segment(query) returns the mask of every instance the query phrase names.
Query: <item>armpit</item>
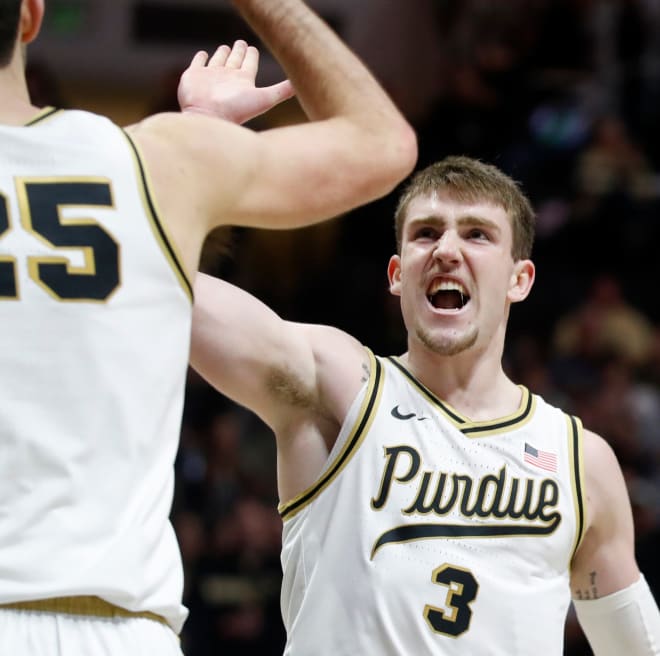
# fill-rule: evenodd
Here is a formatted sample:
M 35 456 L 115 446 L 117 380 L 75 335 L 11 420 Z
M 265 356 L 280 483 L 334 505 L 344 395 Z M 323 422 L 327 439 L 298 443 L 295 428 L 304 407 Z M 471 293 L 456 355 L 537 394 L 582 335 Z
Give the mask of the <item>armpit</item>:
M 300 378 L 293 371 L 275 368 L 270 370 L 266 382 L 267 390 L 274 396 L 280 399 L 288 405 L 303 409 L 312 409 L 317 404 L 317 400 L 314 394 L 308 389 Z

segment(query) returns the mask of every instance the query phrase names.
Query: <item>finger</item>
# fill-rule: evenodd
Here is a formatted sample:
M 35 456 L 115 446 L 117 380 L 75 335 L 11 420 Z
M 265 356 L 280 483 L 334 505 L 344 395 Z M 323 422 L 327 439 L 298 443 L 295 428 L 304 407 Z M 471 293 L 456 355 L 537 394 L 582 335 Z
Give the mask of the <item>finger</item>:
M 203 67 L 206 65 L 208 58 L 208 53 L 205 51 L 198 51 L 194 56 L 190 63 L 189 67 Z
M 260 55 L 257 47 L 249 46 L 246 51 L 244 59 L 241 67 L 243 71 L 249 73 L 253 79 L 255 79 L 258 71 L 259 61 Z
M 284 82 L 280 82 L 269 87 L 262 89 L 262 91 L 269 107 L 270 108 L 274 107 L 280 103 L 293 97 L 296 93 L 290 81 L 285 79 Z
M 208 62 L 208 66 L 224 66 L 231 52 L 231 48 L 227 45 L 222 45 L 217 48 L 215 52 Z
M 234 44 L 225 64 L 226 67 L 239 69 L 242 66 L 248 47 L 246 42 L 242 40 L 237 40 Z
M 272 103 L 274 105 L 295 96 L 295 90 L 289 79 L 266 88 L 265 90 L 268 93 Z

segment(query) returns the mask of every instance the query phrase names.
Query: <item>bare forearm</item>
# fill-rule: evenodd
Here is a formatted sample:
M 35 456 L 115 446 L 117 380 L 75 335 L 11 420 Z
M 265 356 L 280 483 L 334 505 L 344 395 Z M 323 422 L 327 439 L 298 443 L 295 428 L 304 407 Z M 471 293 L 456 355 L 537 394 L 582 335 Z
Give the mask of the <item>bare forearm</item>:
M 363 103 L 370 104 L 376 99 L 389 105 L 390 101 L 365 67 L 324 22 L 300 0 L 233 0 L 236 7 L 280 63 L 296 89 L 298 97 L 309 117 L 315 120 L 325 118 L 349 111 L 358 103 L 356 97 L 360 93 Z
M 361 61 L 318 16 L 299 0 L 234 0 L 234 4 L 279 62 L 296 89 L 298 99 L 309 118 L 315 120 L 345 117 L 365 130 L 365 140 L 374 135 L 383 135 L 386 128 L 389 138 L 398 136 L 409 150 L 414 163 L 416 147 L 412 131 L 390 98 Z

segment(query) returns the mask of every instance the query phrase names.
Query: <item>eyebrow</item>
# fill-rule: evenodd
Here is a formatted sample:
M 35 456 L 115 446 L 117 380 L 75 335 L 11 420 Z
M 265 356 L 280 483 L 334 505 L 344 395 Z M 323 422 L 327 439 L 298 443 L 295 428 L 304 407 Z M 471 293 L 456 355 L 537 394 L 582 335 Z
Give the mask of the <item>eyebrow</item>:
M 459 227 L 479 227 L 486 228 L 492 231 L 499 233 L 501 230 L 500 226 L 494 221 L 478 216 L 468 214 L 460 216 L 457 220 Z M 443 226 L 447 224 L 446 219 L 441 216 L 432 215 L 428 216 L 416 217 L 409 220 L 408 225 L 411 229 L 419 225 L 429 224 L 439 226 Z

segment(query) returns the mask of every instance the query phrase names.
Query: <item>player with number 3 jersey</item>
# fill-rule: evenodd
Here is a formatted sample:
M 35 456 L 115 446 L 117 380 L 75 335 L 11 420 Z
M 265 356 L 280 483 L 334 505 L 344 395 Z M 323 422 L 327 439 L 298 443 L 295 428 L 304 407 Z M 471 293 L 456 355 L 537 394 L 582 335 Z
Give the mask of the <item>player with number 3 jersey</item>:
M 221 391 L 258 414 L 273 429 L 277 444 L 280 511 L 284 521 L 282 610 L 287 632 L 287 656 L 418 655 L 559 656 L 563 651 L 564 622 L 571 599 L 596 656 L 648 656 L 660 654 L 660 616 L 656 602 L 635 561 L 633 521 L 624 478 L 612 450 L 603 439 L 510 379 L 501 365 L 510 306 L 529 296 L 536 271 L 530 256 L 534 230 L 534 211 L 516 183 L 494 166 L 465 157 L 449 157 L 416 173 L 402 194 L 395 218 L 398 250 L 387 266 L 391 293 L 399 298 L 408 337 L 408 350 L 398 357 L 376 358 L 367 347 L 337 328 L 285 321 L 247 292 L 202 274 L 196 279 L 192 356 L 193 367 Z

